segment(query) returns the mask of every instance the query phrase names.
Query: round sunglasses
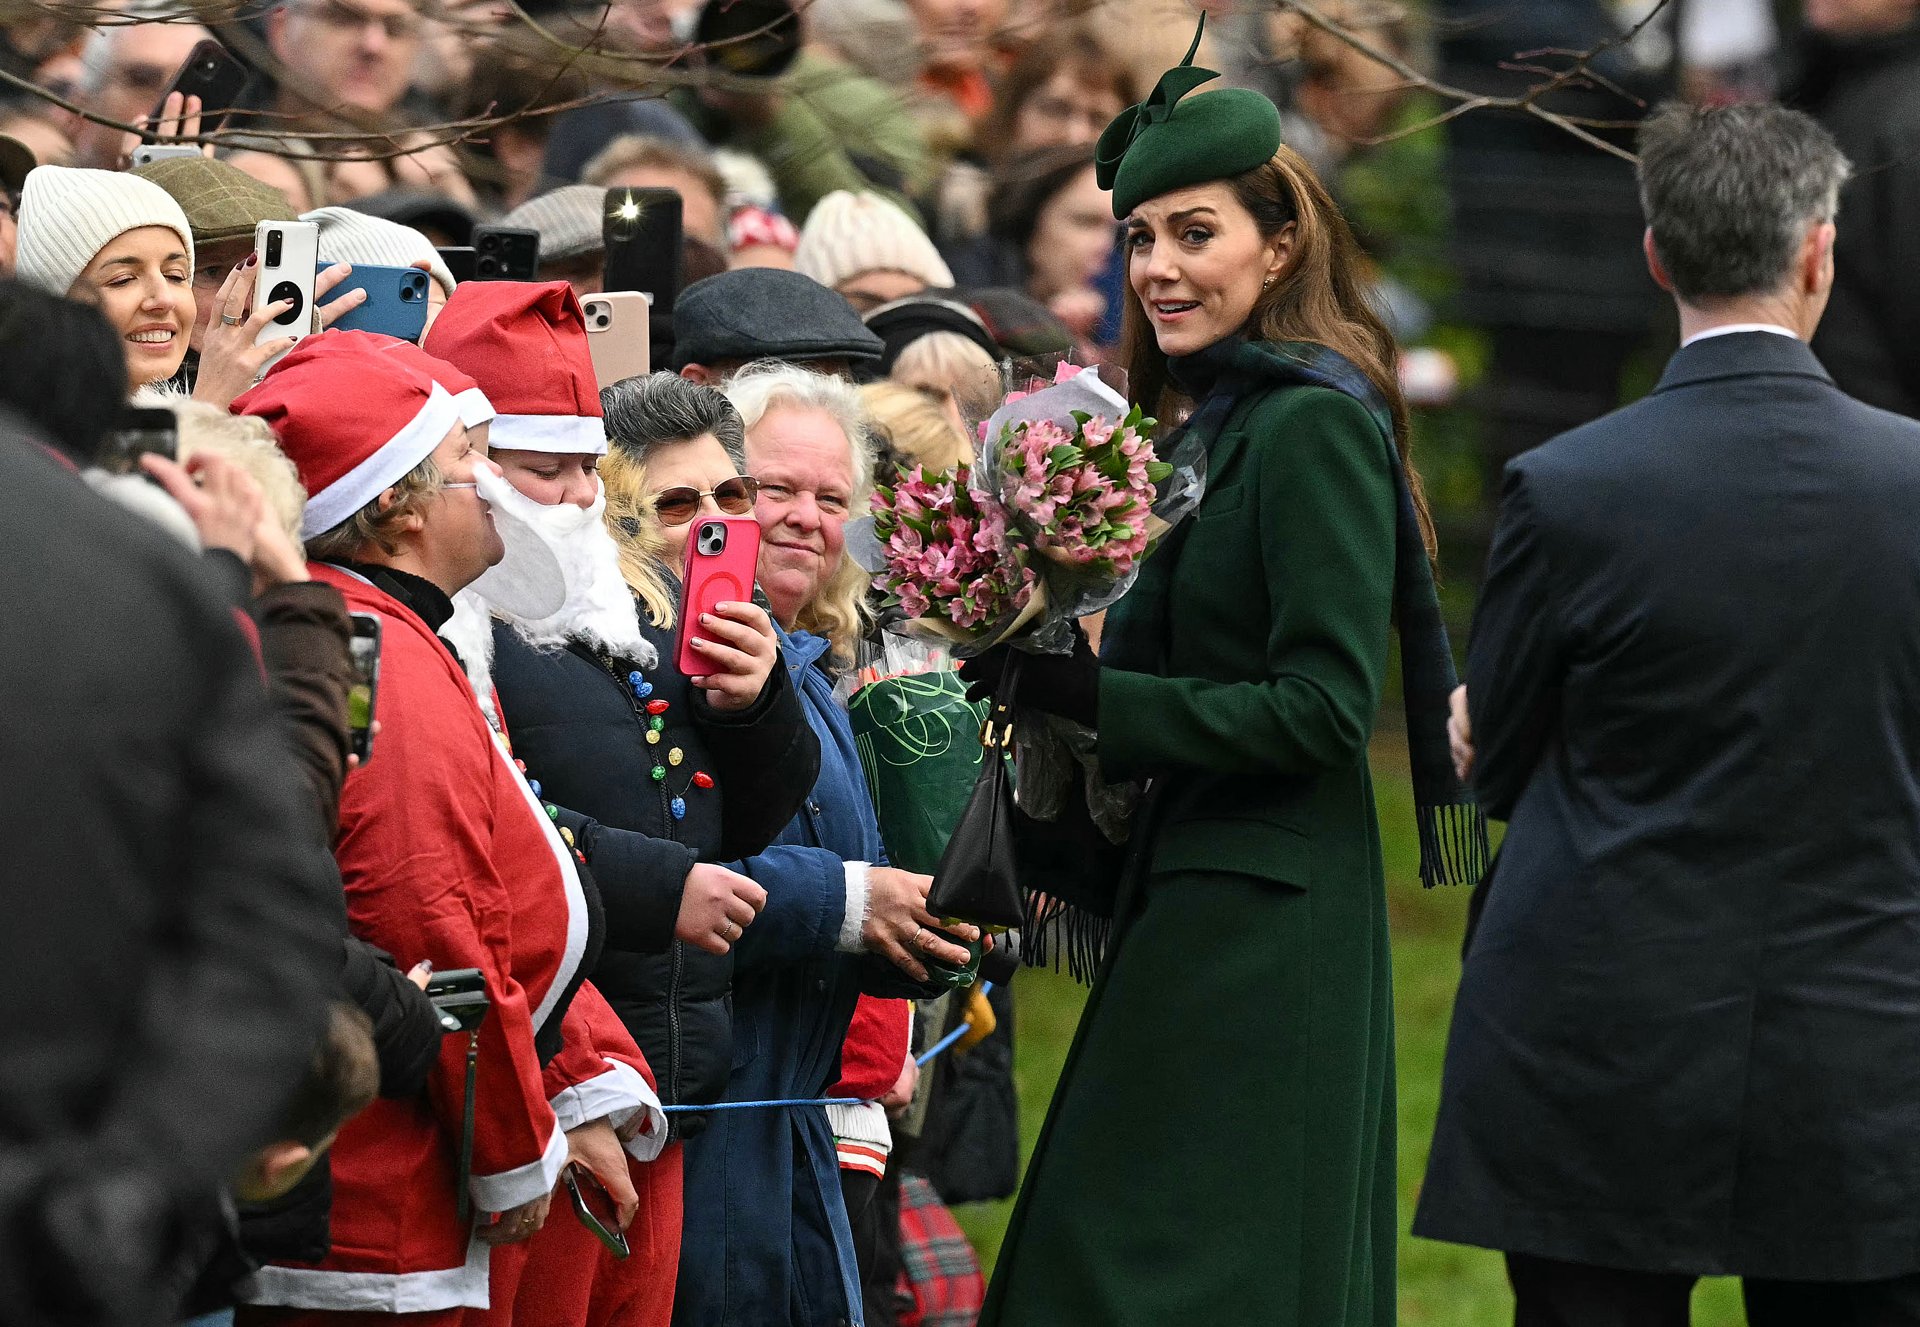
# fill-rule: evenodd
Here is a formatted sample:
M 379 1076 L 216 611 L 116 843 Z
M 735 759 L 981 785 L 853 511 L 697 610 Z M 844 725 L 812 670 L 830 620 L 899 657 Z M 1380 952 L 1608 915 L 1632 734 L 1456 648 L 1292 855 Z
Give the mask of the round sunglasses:
M 701 491 L 688 486 L 669 487 L 655 495 L 654 504 L 658 518 L 665 526 L 677 526 L 690 522 L 699 511 L 701 499 L 710 496 L 723 513 L 729 515 L 744 515 L 752 510 L 760 487 L 759 480 L 749 476 L 736 476 L 717 485 L 711 490 Z

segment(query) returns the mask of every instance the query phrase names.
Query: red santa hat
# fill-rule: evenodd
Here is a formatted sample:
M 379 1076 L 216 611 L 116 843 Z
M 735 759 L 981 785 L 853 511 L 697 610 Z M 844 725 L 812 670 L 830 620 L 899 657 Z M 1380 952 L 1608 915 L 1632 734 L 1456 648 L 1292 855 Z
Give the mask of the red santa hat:
M 490 423 L 496 418 L 496 412 L 488 397 L 468 374 L 448 363 L 429 354 L 412 342 L 395 338 L 387 338 L 386 351 L 444 388 L 455 400 L 460 409 L 460 422 L 469 429 Z
M 305 338 L 273 367 L 261 382 L 235 400 L 231 411 L 263 419 L 271 426 L 309 494 L 302 521 L 302 535 L 309 538 L 334 528 L 372 501 L 430 456 L 461 420 L 459 407 L 448 390 L 386 350 L 391 339 L 360 331 L 333 331 Z
M 605 454 L 607 447 L 603 415 L 582 309 L 568 283 L 468 282 L 458 287 L 437 317 L 424 342 L 426 352 L 460 368 L 475 379 L 496 410 L 489 439 L 490 448 L 561 453 Z

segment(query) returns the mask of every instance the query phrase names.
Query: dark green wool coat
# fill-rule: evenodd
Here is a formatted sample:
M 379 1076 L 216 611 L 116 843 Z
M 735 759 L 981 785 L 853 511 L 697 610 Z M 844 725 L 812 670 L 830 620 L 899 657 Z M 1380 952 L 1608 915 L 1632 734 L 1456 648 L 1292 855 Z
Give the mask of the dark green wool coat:
M 1326 387 L 1270 388 L 1238 403 L 1209 453 L 1209 486 L 1173 566 L 1165 675 L 1102 669 L 1098 754 L 1108 777 L 1155 778 L 1158 788 L 1140 825 L 1142 868 L 1117 887 L 1116 926 L 1019 1199 L 982 1320 L 988 1327 L 1209 1326 L 1377 1327 L 1395 1320 L 1395 1127 L 1391 993 L 1383 875 L 1366 752 L 1387 658 L 1395 557 L 1395 488 L 1388 442 L 1356 400 Z

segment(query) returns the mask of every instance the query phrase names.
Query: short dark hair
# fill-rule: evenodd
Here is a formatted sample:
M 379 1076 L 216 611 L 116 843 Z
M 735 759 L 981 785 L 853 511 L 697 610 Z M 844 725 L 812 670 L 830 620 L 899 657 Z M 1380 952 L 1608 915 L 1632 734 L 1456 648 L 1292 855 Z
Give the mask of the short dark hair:
M 12 409 L 76 464 L 87 466 L 97 462 L 104 439 L 127 401 L 130 384 L 121 340 L 98 309 L 29 286 L 15 279 L 0 280 L 0 377 L 0 404 Z
M 275 1141 L 290 1141 L 316 1148 L 375 1098 L 380 1087 L 380 1070 L 369 1017 L 356 1006 L 336 1002 L 330 1007 L 327 1027 L 313 1053 L 307 1071 L 286 1108 Z
M 1852 169 L 1830 132 L 1808 116 L 1770 103 L 1706 107 L 1674 102 L 1662 105 L 1642 124 L 1638 176 L 1642 204 L 1657 255 L 1680 298 L 1690 300 L 1737 297 L 1774 291 L 1786 280 L 1807 226 L 1835 218 L 1839 190 Z
M 609 441 L 641 464 L 658 446 L 675 444 L 712 433 L 737 468 L 745 469 L 745 430 L 738 411 L 723 393 L 664 371 L 627 378 L 602 389 L 601 399 Z

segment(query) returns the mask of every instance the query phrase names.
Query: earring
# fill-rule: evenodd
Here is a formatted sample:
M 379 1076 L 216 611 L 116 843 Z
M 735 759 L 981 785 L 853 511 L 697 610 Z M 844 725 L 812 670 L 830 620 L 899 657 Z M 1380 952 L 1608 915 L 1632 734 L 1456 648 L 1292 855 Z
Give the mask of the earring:
M 1263 288 L 1270 288 L 1273 283 L 1273 276 L 1267 276 L 1263 282 Z

